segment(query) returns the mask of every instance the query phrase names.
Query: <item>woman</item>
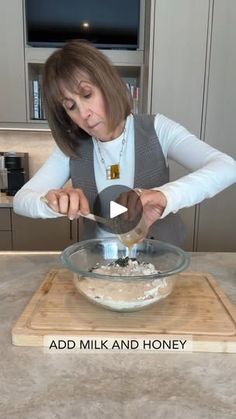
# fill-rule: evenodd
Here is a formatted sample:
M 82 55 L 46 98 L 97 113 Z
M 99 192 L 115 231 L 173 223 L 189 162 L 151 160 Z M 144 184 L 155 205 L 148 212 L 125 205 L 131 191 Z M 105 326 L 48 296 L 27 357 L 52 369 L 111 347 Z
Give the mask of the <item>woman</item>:
M 180 125 L 161 115 L 132 115 L 130 101 L 126 87 L 115 69 L 101 52 L 85 41 L 71 41 L 51 55 L 44 66 L 43 86 L 44 100 L 47 118 L 54 138 L 58 146 L 43 166 L 34 176 L 14 197 L 14 210 L 19 214 L 36 218 L 50 218 L 67 215 L 71 220 L 78 216 L 78 211 L 85 215 L 92 211 L 97 194 L 109 186 L 122 185 L 137 191 L 142 204 L 145 222 L 149 229 L 148 236 L 180 245 L 184 236 L 182 223 L 176 214 L 181 208 L 191 206 L 215 195 L 236 181 L 236 162 L 230 157 L 202 142 Z M 192 172 L 178 180 L 169 183 L 168 159 L 174 160 Z M 85 237 L 93 237 L 102 234 L 100 230 L 94 232 L 92 222 L 85 220 Z M 72 182 L 72 187 L 62 188 L 69 178 Z M 127 203 L 128 195 L 124 194 L 122 203 Z M 45 197 L 44 203 L 40 197 Z

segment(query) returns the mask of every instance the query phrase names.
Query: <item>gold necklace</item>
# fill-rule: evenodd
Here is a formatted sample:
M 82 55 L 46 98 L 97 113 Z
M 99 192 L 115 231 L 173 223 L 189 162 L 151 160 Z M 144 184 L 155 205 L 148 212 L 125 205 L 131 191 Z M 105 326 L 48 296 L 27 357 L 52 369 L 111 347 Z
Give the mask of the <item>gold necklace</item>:
M 118 163 L 111 165 L 106 165 L 105 159 L 104 159 L 100 148 L 99 141 L 97 138 L 95 138 L 98 150 L 101 160 L 101 161 L 105 168 L 106 175 L 106 179 L 108 180 L 112 180 L 119 179 L 120 177 L 120 164 L 121 158 L 123 154 L 124 149 L 126 142 L 126 135 L 125 137 L 126 131 L 126 127 L 124 130 L 124 136 L 123 136 L 121 149 L 119 155 L 119 159 Z

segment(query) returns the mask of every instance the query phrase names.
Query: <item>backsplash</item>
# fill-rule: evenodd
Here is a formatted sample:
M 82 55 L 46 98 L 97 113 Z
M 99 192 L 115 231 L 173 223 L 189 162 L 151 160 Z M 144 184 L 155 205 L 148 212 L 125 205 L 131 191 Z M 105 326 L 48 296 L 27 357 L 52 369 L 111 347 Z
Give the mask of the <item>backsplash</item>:
M 0 131 L 0 151 L 6 151 L 27 152 L 29 155 L 29 172 L 30 178 L 38 170 L 49 156 L 55 147 L 55 143 L 50 132 L 24 131 L 17 131 L 13 130 L 11 131 Z

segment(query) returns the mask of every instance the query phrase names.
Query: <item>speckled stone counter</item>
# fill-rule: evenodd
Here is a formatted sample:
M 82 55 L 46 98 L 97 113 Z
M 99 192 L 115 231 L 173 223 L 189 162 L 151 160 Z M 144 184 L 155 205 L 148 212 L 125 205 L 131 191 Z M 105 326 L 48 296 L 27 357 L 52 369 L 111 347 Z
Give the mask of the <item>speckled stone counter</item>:
M 0 418 L 9 419 L 48 419 L 123 418 L 147 418 L 224 419 L 235 418 L 236 406 L 236 354 L 204 353 L 148 353 L 46 354 L 41 347 L 16 347 L 11 344 L 11 328 L 38 287 L 47 271 L 53 267 L 60 267 L 59 254 L 0 253 L 0 374 Z M 236 253 L 194 253 L 188 270 L 209 272 L 213 274 L 232 301 L 236 304 Z

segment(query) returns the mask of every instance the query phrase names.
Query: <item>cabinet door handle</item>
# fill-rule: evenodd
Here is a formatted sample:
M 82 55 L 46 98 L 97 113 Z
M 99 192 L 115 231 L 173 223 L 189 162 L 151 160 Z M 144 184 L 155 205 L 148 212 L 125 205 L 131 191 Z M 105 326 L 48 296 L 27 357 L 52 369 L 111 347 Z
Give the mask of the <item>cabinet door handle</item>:
M 73 221 L 70 220 L 69 223 L 69 228 L 70 234 L 69 232 L 70 238 L 69 236 L 70 240 L 73 240 Z

